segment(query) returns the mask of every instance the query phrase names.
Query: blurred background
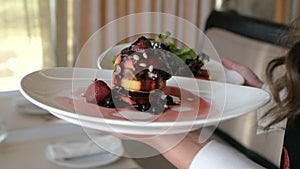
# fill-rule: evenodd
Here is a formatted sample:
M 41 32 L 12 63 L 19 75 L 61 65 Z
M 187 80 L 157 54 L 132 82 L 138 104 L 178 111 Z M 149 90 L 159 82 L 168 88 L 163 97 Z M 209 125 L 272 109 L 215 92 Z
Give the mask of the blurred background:
M 288 24 L 300 14 L 300 0 L 142 0 L 26 0 L 0 0 L 0 92 L 5 91 L 17 90 L 21 79 L 24 75 L 37 70 L 54 67 L 73 67 L 85 44 L 94 33 L 116 19 L 132 14 L 144 12 L 159 12 L 174 15 L 186 19 L 200 29 L 204 31 L 222 55 L 236 59 L 242 64 L 246 64 L 259 75 L 263 75 L 266 59 L 270 56 L 278 56 L 281 52 L 281 48 L 276 44 L 262 42 L 262 35 L 267 34 L 274 37 L 276 33 L 258 29 L 262 26 L 254 22 L 255 28 L 250 24 L 241 26 L 242 20 L 237 21 L 235 16 L 227 17 L 230 21 L 222 19 L 212 22 L 212 28 L 217 21 L 221 26 L 238 28 L 238 33 L 246 33 L 251 35 L 255 31 L 256 38 L 246 38 L 228 31 L 217 29 L 206 30 L 207 19 L 213 11 L 231 11 L 244 16 L 267 21 L 266 28 L 270 27 L 274 30 Z M 252 155 L 256 152 L 267 159 L 258 158 L 260 164 L 265 164 L 269 161 L 279 167 L 284 130 L 257 135 L 257 120 L 256 113 L 250 113 L 238 118 L 222 122 L 218 127 L 219 134 L 225 140 L 236 148 L 247 147 L 246 151 L 240 150 L 245 154 Z M 145 21 L 131 20 L 128 24 L 122 27 L 114 28 L 117 35 L 121 31 L 131 35 L 142 23 L 162 30 L 163 22 L 155 23 Z M 94 46 L 105 49 L 104 45 L 106 41 L 118 36 L 107 34 L 105 40 Z M 145 166 L 163 163 L 150 161 L 149 165 L 145 161 Z M 180 33 L 180 28 L 175 28 Z M 234 27 L 236 23 L 240 24 Z
M 20 79 L 27 73 L 44 68 L 60 66 L 73 66 L 76 59 L 83 45 L 93 33 L 106 24 L 118 18 L 131 14 L 143 12 L 161 12 L 175 15 L 187 19 L 203 31 L 207 17 L 213 9 L 221 11 L 232 10 L 244 15 L 280 23 L 288 23 L 298 16 L 300 3 L 299 0 L 216 0 L 147 0 L 143 1 L 137 0 L 0 0 L 0 91 L 14 90 L 18 89 Z M 130 31 L 128 26 L 124 31 Z M 133 21 L 133 24 L 141 24 Z

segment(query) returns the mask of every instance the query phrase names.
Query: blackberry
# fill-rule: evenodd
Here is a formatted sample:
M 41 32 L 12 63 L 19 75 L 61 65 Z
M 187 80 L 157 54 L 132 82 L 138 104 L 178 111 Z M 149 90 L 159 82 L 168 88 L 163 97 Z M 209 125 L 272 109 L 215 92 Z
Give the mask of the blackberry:
M 112 97 L 108 97 L 110 98 L 106 98 L 102 103 L 99 104 L 102 106 L 109 108 L 115 108 L 115 107 Z
M 197 58 L 195 59 L 187 59 L 185 62 L 186 64 L 190 69 L 195 77 L 200 77 L 202 74 L 202 70 L 203 72 L 202 68 L 204 65 L 204 63 L 200 57 L 201 56 L 197 56 Z
M 142 104 L 138 104 L 137 110 L 144 112 L 148 111 L 150 109 L 151 105 L 150 103 L 146 103 Z
M 161 43 L 160 46 L 160 48 L 167 51 L 171 51 L 170 47 L 167 45 L 163 43 Z
M 166 99 L 166 104 L 169 105 L 174 105 L 175 104 L 172 97 L 168 95 L 167 97 L 166 95 L 165 101 Z

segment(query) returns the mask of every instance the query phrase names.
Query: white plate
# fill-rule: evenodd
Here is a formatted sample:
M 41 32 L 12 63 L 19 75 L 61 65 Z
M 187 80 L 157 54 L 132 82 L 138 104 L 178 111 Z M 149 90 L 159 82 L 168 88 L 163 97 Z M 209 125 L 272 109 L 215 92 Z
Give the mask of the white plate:
M 210 59 L 204 66 L 209 72 L 210 80 L 212 81 L 225 82 L 235 84 L 244 84 L 244 79 L 238 72 L 224 68 L 221 63 L 211 58 Z M 121 52 L 121 50 L 131 45 L 130 43 L 127 43 L 123 44 L 117 45 L 107 50 L 100 55 L 97 61 L 97 67 L 100 69 L 113 69 L 113 61 L 116 56 Z
M 105 81 L 111 85 L 112 70 L 102 70 L 82 68 L 54 68 L 37 71 L 27 75 L 22 79 L 20 91 L 27 99 L 38 106 L 47 110 L 56 116 L 72 123 L 99 130 L 110 132 L 117 132 L 129 134 L 170 134 L 186 132 L 204 126 L 217 124 L 221 121 L 240 116 L 262 106 L 269 101 L 270 97 L 268 93 L 260 89 L 230 84 L 180 77 L 172 77 L 167 84 L 169 86 L 179 86 L 187 90 L 182 91 L 181 105 L 184 105 L 182 111 L 177 110 L 183 107 L 176 106 L 159 116 L 155 116 L 147 113 L 132 111 L 123 111 L 119 112 L 114 109 L 104 108 L 100 108 L 97 105 L 86 103 L 81 95 L 92 81 L 96 77 Z M 195 97 L 193 102 L 192 99 L 188 97 Z M 173 114 L 175 110 L 176 115 Z
M 48 160 L 60 166 L 62 166 L 72 168 L 88 168 L 97 167 L 110 164 L 120 159 L 120 156 L 123 154 L 124 150 L 121 142 L 118 138 L 112 137 L 110 137 L 110 143 L 114 145 L 113 151 L 115 151 L 119 153 L 120 155 L 115 155 L 115 154 L 111 153 L 108 151 L 103 150 L 103 152 L 101 153 L 90 155 L 75 158 L 65 159 L 55 159 L 51 154 L 51 145 L 47 146 L 45 153 Z M 80 137 L 78 138 L 70 138 L 54 143 L 55 144 L 59 144 L 64 143 L 73 142 L 77 140 L 81 141 L 85 141 L 87 139 L 91 139 L 87 137 Z M 75 150 L 70 149 L 71 152 Z M 103 143 L 106 144 L 108 143 Z

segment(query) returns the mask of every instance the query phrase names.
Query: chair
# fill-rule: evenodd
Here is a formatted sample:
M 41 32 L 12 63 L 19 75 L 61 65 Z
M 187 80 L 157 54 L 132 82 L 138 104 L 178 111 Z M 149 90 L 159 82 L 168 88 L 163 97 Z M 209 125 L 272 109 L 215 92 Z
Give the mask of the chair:
M 270 59 L 281 55 L 284 52 L 280 46 L 281 38 L 288 33 L 287 26 L 241 15 L 235 12 L 228 12 L 212 11 L 206 22 L 205 33 L 212 43 L 221 57 L 227 57 L 247 66 L 253 70 L 260 78 L 264 80 L 266 65 Z M 256 134 L 257 128 L 257 121 L 256 112 L 249 112 L 249 113 L 240 117 L 225 121 L 221 123 L 215 133 L 215 134 L 250 158 L 250 159 L 267 168 L 278 168 L 280 164 L 281 153 L 284 135 L 284 131 L 277 131 L 258 135 Z

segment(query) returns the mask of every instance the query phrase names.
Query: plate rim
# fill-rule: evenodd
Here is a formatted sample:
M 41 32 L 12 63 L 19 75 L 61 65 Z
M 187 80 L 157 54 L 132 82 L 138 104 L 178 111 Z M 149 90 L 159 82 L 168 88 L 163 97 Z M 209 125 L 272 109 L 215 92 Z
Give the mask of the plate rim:
M 134 121 L 130 121 L 114 119 L 101 118 L 97 117 L 92 117 L 84 115 L 77 114 L 76 112 L 71 112 L 50 106 L 45 103 L 41 102 L 28 94 L 23 87 L 22 84 L 27 78 L 33 75 L 42 71 L 55 70 L 63 69 L 65 70 L 76 69 L 95 70 L 99 70 L 94 68 L 62 67 L 53 68 L 43 69 L 30 73 L 26 75 L 21 79 L 19 91 L 24 97 L 34 104 L 44 109 L 45 109 L 51 113 L 53 112 L 57 112 L 63 115 L 63 116 L 67 116 L 80 119 L 86 119 L 87 121 L 100 122 L 100 123 L 113 124 L 128 126 L 128 125 L 136 127 L 141 126 L 145 126 L 146 123 L 148 127 L 164 127 L 176 124 L 176 126 L 182 126 L 191 125 L 192 121 L 192 125 L 209 124 L 215 123 L 221 121 L 226 120 L 240 116 L 246 114 L 267 103 L 270 99 L 270 95 L 267 91 L 257 88 L 232 84 L 218 82 L 212 81 L 207 82 L 200 79 L 195 79 L 207 83 L 218 83 L 222 84 L 238 86 L 240 87 L 251 88 L 252 90 L 256 90 L 264 94 L 266 98 L 264 102 L 258 103 L 252 106 L 257 108 L 250 108 L 253 109 L 246 112 L 244 111 L 240 113 L 231 113 L 231 115 L 224 116 L 224 111 L 221 116 L 222 117 L 207 119 L 208 118 L 182 121 L 153 122 Z M 185 78 L 184 76 L 179 78 Z

